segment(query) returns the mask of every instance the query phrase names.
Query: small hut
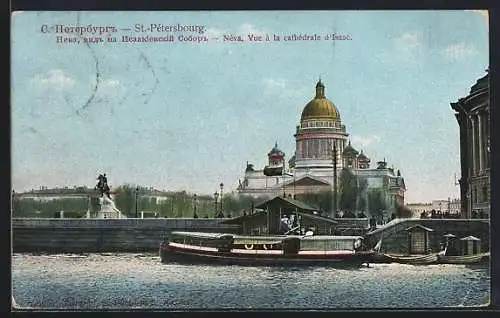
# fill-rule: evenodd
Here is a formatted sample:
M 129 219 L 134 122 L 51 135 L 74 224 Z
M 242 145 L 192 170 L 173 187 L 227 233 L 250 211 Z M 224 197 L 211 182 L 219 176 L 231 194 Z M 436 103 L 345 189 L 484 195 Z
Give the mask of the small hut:
M 429 233 L 434 231 L 434 230 L 423 226 L 419 224 L 406 229 L 408 236 L 408 250 L 409 254 L 428 254 L 429 250 L 430 243 L 429 237 Z
M 481 239 L 478 238 L 473 236 L 468 236 L 461 239 L 461 254 L 464 255 L 469 255 L 478 254 L 482 251 L 480 251 L 481 247 Z

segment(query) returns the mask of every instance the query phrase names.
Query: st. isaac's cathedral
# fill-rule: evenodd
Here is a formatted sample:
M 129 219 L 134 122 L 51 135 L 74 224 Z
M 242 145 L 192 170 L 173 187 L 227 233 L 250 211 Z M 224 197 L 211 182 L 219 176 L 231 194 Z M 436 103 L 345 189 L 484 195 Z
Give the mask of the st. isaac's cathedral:
M 271 197 L 283 195 L 300 198 L 301 194 L 334 191 L 334 170 L 332 166 L 336 165 L 337 185 L 340 189 L 339 180 L 340 173 L 343 168 L 347 168 L 360 180 L 366 180 L 366 190 L 360 199 L 367 200 L 367 194 L 370 189 L 380 189 L 388 209 L 383 215 L 390 215 L 395 212 L 396 203 L 403 205 L 404 201 L 405 184 L 400 172 L 390 168 L 385 160 L 377 162 L 376 168 L 371 168 L 371 161 L 367 155 L 361 151 L 356 150 L 348 138 L 346 127 L 342 122 L 339 111 L 333 103 L 325 97 L 325 87 L 320 78 L 316 85 L 316 93 L 314 99 L 307 103 L 302 112 L 300 122 L 294 135 L 296 142 L 295 154 L 288 161 L 288 167 L 286 164 L 285 153 L 275 144 L 268 154 L 268 165 L 260 169 L 256 169 L 252 164 L 247 162 L 244 178 L 238 186 L 238 193 L 242 195 L 250 195 L 254 197 Z

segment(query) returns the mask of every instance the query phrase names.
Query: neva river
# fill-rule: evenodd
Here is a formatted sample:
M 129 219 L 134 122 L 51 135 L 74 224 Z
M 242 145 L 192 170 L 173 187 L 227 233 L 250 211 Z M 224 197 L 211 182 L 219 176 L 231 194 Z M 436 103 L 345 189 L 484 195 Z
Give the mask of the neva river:
M 312 309 L 431 308 L 480 306 L 489 303 L 490 279 L 489 268 L 458 265 L 437 265 L 419 266 L 395 264 L 372 264 L 369 268 L 341 269 L 315 267 L 295 268 L 221 266 L 190 266 L 171 264 L 161 264 L 157 255 L 137 254 L 42 255 L 14 254 L 12 261 L 12 284 L 13 296 L 18 307 L 29 307 L 39 309 L 170 309 L 184 310 L 193 309 Z

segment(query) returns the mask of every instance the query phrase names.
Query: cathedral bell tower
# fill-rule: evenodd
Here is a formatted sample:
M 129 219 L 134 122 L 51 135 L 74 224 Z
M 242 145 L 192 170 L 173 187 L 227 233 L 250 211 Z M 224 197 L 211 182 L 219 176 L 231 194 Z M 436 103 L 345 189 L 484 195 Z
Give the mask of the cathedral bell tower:
M 285 167 L 285 153 L 278 148 L 277 142 L 276 141 L 275 145 L 268 154 L 268 164 L 264 169 L 264 175 L 269 176 L 271 176 L 282 175 Z

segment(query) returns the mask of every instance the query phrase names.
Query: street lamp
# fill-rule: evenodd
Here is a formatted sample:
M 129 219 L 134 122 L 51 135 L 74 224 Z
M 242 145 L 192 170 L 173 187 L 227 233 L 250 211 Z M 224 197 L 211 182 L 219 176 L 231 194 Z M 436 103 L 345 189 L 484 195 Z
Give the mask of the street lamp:
M 193 198 L 194 202 L 194 211 L 193 218 L 198 218 L 196 211 L 197 207 L 197 196 L 195 193 Z
M 223 209 L 223 186 L 224 186 L 222 182 L 220 184 L 220 215 L 223 219 L 224 216 Z
M 218 209 L 217 202 L 219 194 L 216 190 L 214 193 L 214 204 L 215 202 L 214 218 L 217 218 L 218 216 Z
M 137 220 L 138 216 L 138 197 L 139 187 L 137 186 L 135 190 L 135 217 Z

